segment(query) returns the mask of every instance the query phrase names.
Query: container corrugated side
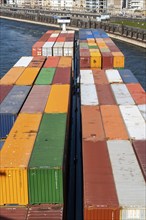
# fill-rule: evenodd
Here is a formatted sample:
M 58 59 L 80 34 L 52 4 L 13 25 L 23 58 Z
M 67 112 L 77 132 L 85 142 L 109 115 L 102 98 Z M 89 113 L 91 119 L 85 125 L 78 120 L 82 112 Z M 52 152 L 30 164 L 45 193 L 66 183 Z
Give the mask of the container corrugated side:
M 100 106 L 81 106 L 81 110 L 82 124 L 82 139 L 84 139 L 89 140 L 94 138 L 94 140 L 103 140 L 105 139 L 105 135 L 102 120 L 101 113 L 99 107 Z
M 146 122 L 146 104 L 142 104 L 144 105 L 137 105 L 142 115 Z
M 64 44 L 63 53 L 64 56 L 72 56 L 73 58 L 74 50 L 74 43 L 72 42 L 67 42 L 67 40 Z
M 90 69 L 86 69 L 88 70 L 80 70 L 80 83 L 83 84 L 94 84 L 94 80 L 92 70 Z
M 112 52 L 113 58 L 113 67 L 116 68 L 124 68 L 124 66 L 125 62 L 124 64 L 125 58 L 122 52 Z
M 41 203 L 59 203 L 63 204 L 63 170 L 65 169 L 64 164 L 64 153 L 66 154 L 65 150 L 66 140 L 66 130 L 68 130 L 67 123 L 67 114 L 44 114 L 41 122 L 40 127 L 31 157 L 29 164 L 29 200 L 30 204 Z M 40 181 L 41 178 L 41 183 Z
M 3 175 L 0 176 L 1 187 L 0 188 L 0 205 L 11 204 L 28 205 L 28 191 L 27 172 L 27 168 L 29 160 L 34 144 L 39 127 L 40 122 L 41 120 L 42 114 L 19 114 L 19 115 L 9 135 L 6 140 L 0 153 L 1 159 L 1 164 L 0 171 Z
M 0 138 L 6 138 L 6 137 L 9 133 L 14 123 L 21 108 L 31 88 L 30 86 L 14 86 L 12 89 L 0 105 L 0 126 L 1 130 L 0 134 Z
M 11 90 L 13 87 L 12 85 L 0 85 L 0 105 L 1 103 Z
M 23 106 L 21 110 L 21 113 L 43 113 L 46 105 L 46 103 L 48 99 L 51 88 L 51 86 L 47 85 L 34 85 L 32 89 Z
M 17 80 L 15 84 L 18 85 L 32 85 L 34 82 L 40 70 L 40 68 L 36 67 L 29 67 L 25 68 L 25 69 L 21 75 Z
M 80 92 L 81 90 L 81 96 L 80 94 L 81 98 L 81 105 L 90 105 L 90 106 L 94 105 L 98 105 L 99 103 L 97 94 L 95 85 L 93 84 L 81 84 L 81 88 Z
M 93 137 L 92 141 L 83 141 L 83 146 L 82 150 L 83 158 L 83 184 L 84 190 L 83 188 L 84 214 L 84 219 L 87 220 L 112 220 L 110 219 L 120 220 L 120 208 L 117 196 L 111 165 L 106 144 L 106 141 L 95 141 Z
M 45 56 L 52 56 L 53 52 L 53 48 L 54 42 L 47 42 L 43 45 L 42 50 L 42 55 Z
M 53 47 L 53 56 L 63 56 L 63 52 L 64 42 L 56 42 Z
M 15 207 L 17 206 L 12 207 L 2 206 L 4 207 L 0 207 L 0 219 L 3 220 L 9 219 L 22 220 L 26 219 L 27 215 L 28 209 L 27 207 Z
M 101 52 L 102 61 L 101 65 L 101 69 L 108 69 L 113 68 L 113 57 L 111 52 Z
M 0 81 L 0 84 L 3 85 L 11 85 L 15 84 L 16 81 L 21 75 L 25 69 L 25 67 L 14 67 L 10 69 L 3 77 Z
M 34 58 L 31 56 L 24 56 L 22 57 L 21 57 L 13 67 L 27 67 L 32 60 Z
M 102 105 L 116 105 L 116 103 L 113 93 L 109 84 L 97 84 L 96 87 L 98 97 L 99 101 L 99 104 Z
M 52 85 L 50 94 L 46 105 L 45 112 L 46 113 L 67 113 L 70 105 L 70 85 Z
M 36 42 L 32 47 L 32 56 L 42 56 L 42 48 L 45 42 Z
M 122 105 L 120 106 L 119 106 L 123 119 L 127 128 L 128 134 L 129 132 L 129 137 L 132 139 L 141 140 L 146 139 L 146 132 L 145 134 L 146 128 L 146 123 L 139 110 L 137 106 L 129 105 Z
M 145 180 L 146 182 L 146 140 L 136 140 L 138 141 L 134 141 L 132 142 L 134 150 L 136 154 L 136 156 L 138 160 L 140 166 Z
M 125 140 L 117 141 L 113 140 L 115 141 L 107 141 L 108 149 L 114 177 L 117 192 L 120 208 L 121 206 L 121 220 L 145 220 L 146 213 L 145 200 L 145 189 L 146 185 L 141 171 L 137 160 L 130 142 Z
M 112 140 L 116 139 L 127 140 L 129 138 L 128 135 L 124 122 L 120 113 L 119 107 L 116 105 L 100 105 L 100 107 L 103 123 L 104 128 L 106 136 L 106 139 L 112 139 Z
M 146 104 L 146 93 L 142 86 L 141 87 L 140 83 L 132 83 L 130 84 L 126 84 L 127 87 L 130 93 L 134 100 L 137 105 L 144 104 Z
M 110 70 L 106 70 L 105 73 L 107 78 L 110 84 L 111 83 L 122 83 L 123 81 L 118 71 L 119 70 L 108 69 Z
M 35 81 L 35 84 L 38 85 L 48 85 L 52 84 L 53 79 L 55 74 L 56 68 L 51 68 L 52 67 L 48 68 L 42 68 L 39 73 Z
M 118 70 L 122 79 L 124 83 L 138 83 L 138 81 L 134 75 L 131 71 L 132 70 L 126 69 L 121 69 L 123 70 Z
M 134 105 L 135 103 L 125 84 L 120 84 L 114 83 L 116 84 L 111 84 L 111 87 L 117 103 L 119 105 L 125 105 L 129 104 L 130 105 Z

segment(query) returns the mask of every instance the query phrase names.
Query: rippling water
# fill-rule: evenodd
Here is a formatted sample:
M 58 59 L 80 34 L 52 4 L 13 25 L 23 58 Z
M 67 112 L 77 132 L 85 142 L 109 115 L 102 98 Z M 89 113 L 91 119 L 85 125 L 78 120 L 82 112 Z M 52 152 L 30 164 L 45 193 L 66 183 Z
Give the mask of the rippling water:
M 54 28 L 41 25 L 25 23 L 23 22 L 12 21 L 4 19 L 0 19 L 0 26 L 1 30 L 0 39 L 1 50 L 0 55 L 0 71 L 1 77 L 16 63 L 21 56 L 30 56 L 31 54 L 31 48 L 34 43 L 49 29 L 56 29 L 54 26 Z M 130 44 L 115 40 L 113 40 L 123 53 L 124 53 L 125 57 L 125 68 L 131 69 L 145 90 L 146 90 L 146 50 L 144 49 Z

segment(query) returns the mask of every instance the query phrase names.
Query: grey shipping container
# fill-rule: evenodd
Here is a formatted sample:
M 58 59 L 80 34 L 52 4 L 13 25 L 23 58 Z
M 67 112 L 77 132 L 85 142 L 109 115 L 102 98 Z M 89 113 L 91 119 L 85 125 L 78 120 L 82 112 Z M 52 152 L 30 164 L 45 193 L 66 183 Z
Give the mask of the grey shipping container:
M 14 123 L 21 108 L 31 88 L 30 86 L 14 86 L 7 96 L 0 105 L 0 138 L 6 138 L 6 137 L 9 133 Z

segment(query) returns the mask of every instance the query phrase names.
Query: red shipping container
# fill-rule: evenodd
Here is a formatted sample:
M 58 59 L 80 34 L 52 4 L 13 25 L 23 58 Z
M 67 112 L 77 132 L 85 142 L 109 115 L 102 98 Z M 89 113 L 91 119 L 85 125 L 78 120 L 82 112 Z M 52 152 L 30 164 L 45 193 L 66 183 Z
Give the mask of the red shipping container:
M 49 42 L 56 42 L 57 37 L 51 37 L 46 41 Z
M 32 48 L 32 56 L 42 56 L 42 48 L 44 44 L 44 42 L 38 42 L 34 44 Z
M 85 139 L 89 140 L 94 138 L 94 140 L 105 140 L 105 135 L 102 120 L 100 110 L 98 106 L 81 106 L 81 110 L 82 124 L 82 138 Z
M 12 85 L 0 85 L 0 104 L 8 94 L 13 87 Z
M 66 40 L 66 38 L 64 37 L 58 37 L 56 41 L 57 42 L 65 42 Z
M 100 105 L 116 105 L 116 102 L 112 91 L 111 88 L 110 84 L 98 84 L 97 86 L 96 84 L 96 89 L 99 102 Z
M 113 67 L 113 57 L 112 53 L 108 52 L 101 52 L 102 58 L 102 69 L 112 69 Z
M 46 42 L 49 38 L 51 34 L 49 33 L 50 34 L 46 33 L 37 41 L 40 42 Z
M 94 70 L 92 71 L 93 73 L 94 81 L 96 85 L 99 84 L 109 84 L 108 80 L 105 73 L 105 70 Z
M 120 218 L 120 209 L 117 196 L 114 180 L 111 165 L 107 147 L 106 145 L 106 141 L 86 141 L 84 140 L 82 144 L 83 164 L 83 194 L 84 202 L 83 200 L 84 216 L 84 220 L 119 220 Z
M 50 57 L 52 56 L 48 57 L 46 61 L 45 62 L 43 67 L 47 68 L 51 67 L 56 68 L 59 62 L 60 58 L 61 57 L 56 56 L 52 57 L 54 56 Z
M 80 68 L 90 68 L 90 55 L 89 57 L 85 56 L 87 57 L 82 56 L 84 57 L 80 56 Z
M 141 169 L 145 180 L 146 182 L 146 140 L 136 140 L 138 141 L 133 141 L 133 147 L 136 154 L 137 159 L 139 163 Z
M 26 207 L 0 207 L 0 219 L 3 220 L 23 220 L 27 219 L 27 214 L 28 208 Z
M 51 84 L 70 84 L 71 82 L 71 68 L 69 67 L 63 67 L 65 68 L 61 67 L 58 67 L 56 70 L 55 75 L 53 79 L 53 83 Z
M 139 83 L 133 83 L 129 84 L 126 84 L 127 87 L 132 97 L 137 105 L 144 104 L 146 104 L 146 93 L 145 91 Z

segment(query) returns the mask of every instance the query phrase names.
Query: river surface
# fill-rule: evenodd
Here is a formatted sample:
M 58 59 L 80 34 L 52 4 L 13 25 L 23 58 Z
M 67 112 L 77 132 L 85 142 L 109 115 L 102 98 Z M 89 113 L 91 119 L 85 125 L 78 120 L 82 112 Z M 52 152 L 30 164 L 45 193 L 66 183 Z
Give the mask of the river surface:
M 48 27 L 41 25 L 27 23 L 15 21 L 11 21 L 6 19 L 0 19 L 0 73 L 1 77 L 16 63 L 21 56 L 31 56 L 31 49 L 33 44 L 49 29 L 57 29 L 56 27 L 52 28 L 53 27 Z M 127 68 L 131 70 L 139 81 L 145 90 L 146 90 L 146 50 L 142 48 L 123 42 L 117 40 L 113 40 L 123 53 L 124 53 L 125 57 L 125 68 Z

